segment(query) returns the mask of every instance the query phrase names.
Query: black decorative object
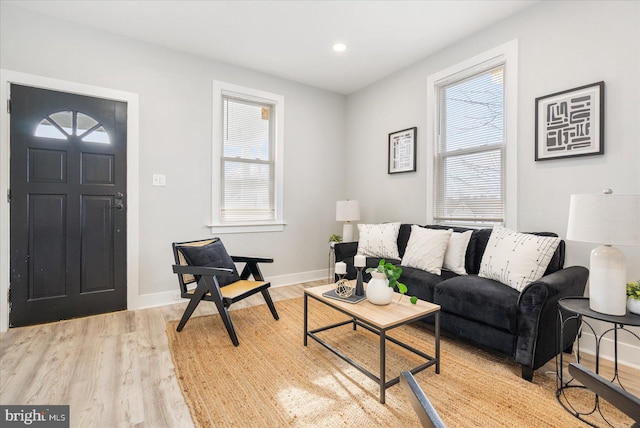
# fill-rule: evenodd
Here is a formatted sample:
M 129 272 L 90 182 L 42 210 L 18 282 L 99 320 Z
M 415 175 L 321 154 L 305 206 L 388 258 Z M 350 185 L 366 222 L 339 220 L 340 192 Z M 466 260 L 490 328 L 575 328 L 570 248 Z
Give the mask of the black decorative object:
M 355 294 L 357 296 L 363 296 L 364 294 L 363 278 L 362 273 L 363 267 L 356 267 L 357 271 L 356 283 Z
M 604 81 L 595 83 L 536 98 L 535 117 L 535 160 L 538 161 L 561 158 L 604 154 Z

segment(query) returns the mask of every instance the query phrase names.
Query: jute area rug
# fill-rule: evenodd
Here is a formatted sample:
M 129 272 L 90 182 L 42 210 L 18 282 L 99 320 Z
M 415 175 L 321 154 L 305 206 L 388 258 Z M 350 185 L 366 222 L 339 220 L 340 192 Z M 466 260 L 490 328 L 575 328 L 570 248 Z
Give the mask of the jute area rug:
M 379 388 L 376 383 L 310 338 L 307 347 L 303 347 L 303 299 L 298 298 L 275 302 L 281 320 L 273 319 L 266 305 L 234 310 L 231 314 L 241 346 L 233 346 L 218 315 L 191 318 L 181 333 L 175 332 L 177 321 L 170 321 L 167 326 L 169 345 L 178 380 L 196 427 L 287 427 L 418 427 L 419 422 L 400 385 L 395 385 L 386 390 L 386 404 L 379 403 Z M 563 409 L 555 398 L 555 380 L 536 373 L 532 383 L 520 379 L 520 366 L 508 360 L 482 351 L 452 339 L 441 338 L 441 373 L 436 375 L 433 367 L 414 375 L 448 427 L 575 427 L 586 426 Z M 376 374 L 379 369 L 378 337 L 362 328 L 354 332 L 349 325 L 319 333 L 326 340 Z M 389 335 L 434 355 L 433 335 L 428 328 L 411 325 L 392 330 Z M 396 377 L 399 372 L 416 366 L 422 362 L 420 358 L 387 341 L 387 378 Z M 342 320 L 347 316 L 309 298 L 309 328 L 315 328 Z M 615 426 L 630 426 L 632 421 L 610 407 L 606 412 Z M 577 397 L 586 409 L 589 397 Z

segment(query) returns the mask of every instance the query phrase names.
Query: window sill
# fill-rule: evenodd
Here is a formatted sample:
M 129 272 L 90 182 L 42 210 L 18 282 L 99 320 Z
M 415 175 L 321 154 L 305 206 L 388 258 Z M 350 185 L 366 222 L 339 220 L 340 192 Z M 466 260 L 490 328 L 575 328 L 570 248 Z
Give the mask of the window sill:
M 248 233 L 269 232 L 282 232 L 286 223 L 282 221 L 278 222 L 260 223 L 223 223 L 210 224 L 206 225 L 210 228 L 212 234 Z

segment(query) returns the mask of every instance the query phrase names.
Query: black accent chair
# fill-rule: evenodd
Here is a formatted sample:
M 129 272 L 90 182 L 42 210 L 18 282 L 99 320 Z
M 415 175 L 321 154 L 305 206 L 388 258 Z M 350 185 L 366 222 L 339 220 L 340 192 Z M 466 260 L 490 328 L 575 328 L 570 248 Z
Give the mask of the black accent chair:
M 172 271 L 178 275 L 181 297 L 190 300 L 177 327 L 178 333 L 182 330 L 201 300 L 214 302 L 230 337 L 233 344 L 238 347 L 239 342 L 229 314 L 230 305 L 254 294 L 261 292 L 275 320 L 279 319 L 277 312 L 268 290 L 271 284 L 265 281 L 257 263 L 272 263 L 273 259 L 265 258 L 229 256 L 222 242 L 218 237 L 204 240 L 176 243 L 172 244 L 175 261 Z M 246 263 L 240 276 L 236 269 L 235 262 Z M 187 287 L 192 283 L 196 283 L 195 289 Z M 252 276 L 254 280 L 248 280 Z
M 569 374 L 586 387 L 630 417 L 635 421 L 631 428 L 636 428 L 640 427 L 640 399 L 618 386 L 580 364 L 576 363 L 569 363 Z
M 439 416 L 437 412 L 421 388 L 417 383 L 411 372 L 402 370 L 400 378 L 400 383 L 413 408 L 418 416 L 423 427 L 428 428 L 445 428 L 445 425 Z

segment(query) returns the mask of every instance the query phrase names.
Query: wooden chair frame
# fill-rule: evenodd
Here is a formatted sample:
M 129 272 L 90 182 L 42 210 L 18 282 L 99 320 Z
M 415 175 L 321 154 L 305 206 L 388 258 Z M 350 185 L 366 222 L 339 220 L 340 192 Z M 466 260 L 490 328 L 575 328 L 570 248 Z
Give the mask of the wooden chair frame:
M 190 300 L 177 327 L 178 333 L 182 330 L 196 308 L 202 300 L 210 301 L 215 304 L 233 344 L 238 347 L 239 342 L 229 314 L 229 306 L 234 303 L 259 292 L 261 293 L 275 320 L 279 319 L 277 312 L 268 290 L 271 284 L 265 281 L 257 263 L 273 263 L 273 258 L 266 258 L 231 256 L 233 262 L 246 263 L 240 275 L 240 280 L 222 287 L 218 283 L 217 276 L 230 276 L 234 272 L 230 269 L 188 265 L 179 248 L 183 246 L 200 246 L 215 242 L 218 238 L 204 240 L 173 243 L 172 247 L 176 264 L 173 267 L 173 272 L 178 275 L 181 293 L 181 297 Z M 198 284 L 193 291 L 188 289 L 188 285 L 194 282 Z M 249 280 L 252 275 L 253 281 Z

